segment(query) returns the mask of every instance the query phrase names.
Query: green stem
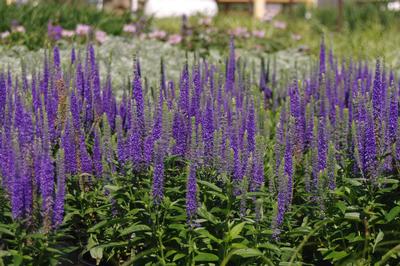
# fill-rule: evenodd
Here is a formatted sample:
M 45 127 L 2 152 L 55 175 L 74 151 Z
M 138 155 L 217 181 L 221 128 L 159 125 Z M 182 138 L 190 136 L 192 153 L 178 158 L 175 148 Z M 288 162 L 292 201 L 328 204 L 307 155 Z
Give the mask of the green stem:
M 365 260 L 367 255 L 369 257 L 368 252 L 368 247 L 369 247 L 368 243 L 369 237 L 369 229 L 368 222 L 365 218 L 364 220 L 365 234 L 364 242 L 363 257 Z M 369 261 L 369 258 L 368 259 L 367 257 L 367 261 Z
M 164 247 L 162 241 L 162 236 L 160 232 L 160 228 L 159 217 L 159 212 L 157 212 L 156 215 L 156 231 L 158 244 L 160 252 L 162 266 L 163 265 L 167 264 L 165 262 L 164 251 Z
M 160 250 L 161 255 L 162 265 L 165 265 L 166 264 L 164 254 L 164 247 L 162 242 L 162 238 L 161 234 L 158 234 L 158 238 Z
M 194 257 L 194 253 L 193 246 L 194 248 L 192 234 L 192 229 L 190 229 L 188 233 L 188 237 L 189 237 L 188 241 L 189 247 L 189 261 L 188 265 L 195 265 Z

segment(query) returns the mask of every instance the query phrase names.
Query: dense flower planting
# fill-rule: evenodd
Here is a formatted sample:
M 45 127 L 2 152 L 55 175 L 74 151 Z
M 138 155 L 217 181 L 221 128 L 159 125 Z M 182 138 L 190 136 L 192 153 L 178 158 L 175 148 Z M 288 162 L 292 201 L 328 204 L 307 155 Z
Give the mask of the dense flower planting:
M 398 100 L 399 90 L 392 72 L 387 70 L 378 59 L 375 69 L 363 62 L 339 61 L 321 44 L 319 63 L 289 82 L 278 82 L 276 73 L 263 61 L 257 72 L 236 56 L 232 39 L 225 66 L 213 65 L 204 60 L 196 60 L 193 65 L 184 64 L 179 80 L 169 80 L 162 61 L 159 81 L 155 84 L 145 78 L 138 57 L 133 62 L 133 73 L 128 84 L 114 89 L 111 74 L 101 77 L 94 47 L 89 45 L 85 51 L 71 51 L 68 65 L 62 66 L 58 47 L 45 55 L 42 67 L 28 74 L 25 66 L 19 78 L 9 71 L 0 73 L 0 157 L 1 182 L 5 201 L 1 214 L 9 203 L 12 220 L 29 235 L 18 244 L 35 242 L 39 232 L 57 243 L 85 243 L 80 257 L 84 259 L 88 252 L 98 265 L 105 255 L 112 265 L 123 263 L 171 263 L 186 265 L 198 262 L 220 262 L 222 266 L 227 264 L 264 263 L 272 266 L 276 262 L 301 260 L 315 262 L 362 258 L 371 263 L 383 255 L 387 262 L 395 251 L 374 250 L 386 233 L 391 248 L 398 234 L 390 229 L 397 224 L 400 207 L 380 194 L 393 195 L 398 191 L 397 180 L 400 151 Z M 324 226 L 328 234 L 315 239 L 322 251 L 300 254 L 304 243 L 300 242 L 299 248 L 289 249 L 288 242 L 299 242 L 298 237 L 305 234 L 305 241 Z M 330 227 L 337 228 L 338 222 L 345 230 L 365 236 L 360 248 L 357 241 L 342 249 Z M 65 260 L 69 251 L 57 253 L 56 259 Z M 59 36 L 58 28 L 48 25 L 52 36 Z M 10 240 L 2 244 L 9 248 L 19 245 Z M 308 217 L 325 220 L 308 225 Z M 369 197 L 380 199 L 378 204 L 373 206 Z M 371 232 L 363 234 L 358 222 Z M 364 248 L 361 256 L 350 252 Z M 288 247 L 289 256 L 277 247 Z M 0 221 L 10 221 L 3 213 Z M 391 209 L 384 211 L 379 208 L 383 205 Z M 338 245 L 330 250 L 323 250 L 334 244 Z M 55 252 L 46 246 L 46 253 Z

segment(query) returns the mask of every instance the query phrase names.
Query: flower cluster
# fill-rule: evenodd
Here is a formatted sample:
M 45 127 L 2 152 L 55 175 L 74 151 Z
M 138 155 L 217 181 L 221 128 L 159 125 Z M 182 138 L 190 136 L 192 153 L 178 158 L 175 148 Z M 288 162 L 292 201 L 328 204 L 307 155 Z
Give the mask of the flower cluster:
M 96 179 L 112 181 L 112 175 L 129 167 L 138 172 L 153 171 L 152 195 L 155 205 L 162 203 L 164 192 L 164 161 L 167 156 L 178 156 L 190 162 L 187 189 L 187 206 L 188 222 L 194 218 L 197 208 L 196 170 L 200 168 L 212 168 L 233 178 L 236 196 L 250 190 L 258 191 L 264 183 L 263 149 L 257 148 L 256 141 L 259 131 L 258 112 L 264 108 L 264 101 L 255 100 L 248 78 L 236 70 L 237 63 L 232 41 L 230 56 L 226 68 L 219 68 L 204 61 L 195 62 L 191 72 L 187 63 L 183 67 L 179 83 L 167 79 L 163 63 L 161 67 L 159 89 L 155 91 L 144 86 L 139 59 L 135 60 L 131 86 L 124 88 L 122 97 L 117 97 L 112 86 L 111 74 L 101 79 L 93 45 L 88 46 L 86 53 L 72 50 L 70 65 L 65 69 L 60 63 L 60 54 L 57 47 L 44 58 L 43 69 L 32 74 L 30 79 L 24 70 L 20 80 L 9 72 L 0 74 L 0 117 L 1 121 L 0 164 L 2 183 L 10 198 L 14 219 L 32 218 L 37 201 L 42 202 L 40 219 L 48 230 L 62 224 L 64 198 L 67 192 L 66 179 L 75 175 L 88 177 L 82 186 L 88 186 Z
M 288 97 L 281 110 L 281 118 L 277 128 L 275 153 L 276 161 L 276 175 L 278 182 L 278 209 L 275 224 L 278 232 L 284 214 L 290 206 L 293 195 L 294 165 L 303 166 L 305 171 L 304 182 L 305 190 L 310 193 L 312 199 L 323 205 L 324 189 L 334 190 L 340 180 L 336 180 L 338 170 L 352 169 L 351 175 L 374 185 L 379 177 L 398 174 L 400 154 L 399 107 L 399 89 L 394 80 L 394 73 L 388 71 L 378 59 L 374 70 L 367 63 L 350 61 L 342 63 L 334 58 L 331 51 L 328 56 L 322 41 L 319 64 L 302 82 L 296 80 L 288 86 Z

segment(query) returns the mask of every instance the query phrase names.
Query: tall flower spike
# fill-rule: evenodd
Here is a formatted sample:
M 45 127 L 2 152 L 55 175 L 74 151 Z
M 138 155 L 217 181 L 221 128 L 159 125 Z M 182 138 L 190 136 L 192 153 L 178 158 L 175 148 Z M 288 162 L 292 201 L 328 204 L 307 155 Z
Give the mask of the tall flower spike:
M 143 141 L 145 133 L 144 101 L 141 80 L 140 69 L 140 65 L 138 60 L 136 60 L 136 67 L 134 73 L 133 88 L 132 86 L 133 94 L 133 98 L 136 104 L 136 113 L 137 117 L 138 129 L 140 136 L 141 140 Z
M 247 131 L 248 151 L 249 153 L 253 153 L 255 150 L 255 136 L 256 132 L 255 115 L 254 105 L 253 101 L 251 101 L 248 113 L 247 120 L 247 127 L 246 125 Z
M 381 100 L 382 102 L 381 95 L 381 81 L 380 66 L 380 62 L 381 61 L 377 60 L 376 65 L 375 77 L 373 86 L 372 97 L 373 113 L 373 117 L 374 121 L 379 122 L 380 122 L 381 116 Z
M 117 142 L 117 153 L 118 161 L 122 164 L 124 164 L 127 158 L 126 148 L 124 134 L 122 126 L 122 119 L 120 115 L 117 115 L 116 118 L 116 122 Z
M 290 206 L 292 201 L 293 193 L 293 146 L 292 141 L 294 141 L 293 135 L 293 131 L 294 123 L 290 121 L 289 120 L 288 131 L 289 132 L 286 138 L 286 144 L 284 158 L 284 173 L 287 179 L 286 202 L 287 206 Z
M 189 172 L 187 181 L 186 202 L 186 210 L 188 222 L 189 226 L 193 226 L 193 219 L 197 211 L 197 191 L 196 170 L 196 164 L 192 162 L 189 167 Z
M 192 97 L 190 115 L 195 117 L 200 108 L 200 102 L 202 87 L 201 79 L 200 66 L 194 66 L 193 75 L 193 89 L 194 89 Z
M 179 104 L 180 111 L 187 115 L 189 114 L 189 76 L 188 63 L 186 62 L 183 69 L 180 80 L 180 89 Z
M 374 131 L 374 122 L 372 116 L 368 113 L 367 124 L 365 130 L 365 165 L 370 179 L 373 181 L 377 178 L 376 177 L 377 171 L 376 173 L 377 165 L 377 152 L 375 136 Z
M 213 109 L 212 104 L 210 99 L 207 103 L 206 109 L 203 118 L 202 129 L 204 145 L 204 149 L 205 163 L 209 165 L 211 165 L 213 157 L 214 141 L 214 132 Z
M 71 51 L 71 59 L 70 57 L 71 61 L 71 64 L 74 64 L 76 60 L 76 54 L 74 46 Z
M 187 138 L 186 126 L 185 123 L 184 118 L 180 112 L 175 112 L 174 116 L 173 121 L 172 133 L 175 140 L 175 144 L 173 153 L 176 155 L 184 157 L 186 152 Z
M 398 123 L 397 124 L 398 117 L 398 113 L 399 109 L 398 104 L 398 97 L 396 89 L 392 88 L 391 90 L 390 105 L 388 118 L 387 125 L 387 130 L 386 128 L 388 141 L 387 145 L 389 146 L 395 142 L 396 138 L 397 129 Z
M 44 113 L 43 143 L 42 141 L 43 150 L 41 158 L 40 175 L 40 189 L 43 201 L 42 208 L 44 213 L 45 219 L 49 224 L 46 225 L 49 226 L 51 221 L 49 216 L 51 211 L 52 203 L 53 186 L 54 178 L 54 169 L 53 162 L 51 156 L 50 144 L 47 118 L 46 112 L 42 112 Z
M 156 154 L 155 159 L 153 176 L 152 193 L 153 201 L 155 205 L 159 205 L 162 202 L 164 193 L 164 151 L 162 150 L 162 146 L 160 142 L 158 141 L 155 146 Z
M 319 118 L 318 131 L 318 157 L 319 171 L 323 171 L 326 167 L 327 159 L 327 152 L 328 144 L 327 146 L 326 125 L 326 119 L 325 117 L 321 117 Z
M 59 79 L 61 78 L 61 67 L 60 52 L 58 47 L 56 45 L 53 49 L 53 61 L 56 73 L 56 78 Z
M 273 239 L 277 239 L 279 236 L 281 231 L 280 228 L 283 222 L 287 207 L 287 181 L 285 177 L 283 163 L 279 168 L 279 183 L 277 199 L 277 205 L 275 218 L 273 224 L 273 236 L 272 234 Z
M 327 168 L 328 182 L 328 186 L 330 190 L 334 190 L 336 187 L 336 182 L 335 178 L 336 174 L 336 162 L 335 149 L 333 143 L 330 143 L 328 150 L 328 157 Z
M 89 154 L 88 153 L 86 147 L 85 139 L 83 134 L 81 131 L 79 139 L 79 148 L 81 173 L 91 174 L 92 172 L 93 167 L 92 166 L 92 161 Z
M 11 191 L 11 203 L 12 215 L 13 219 L 18 219 L 23 218 L 23 209 L 24 205 L 23 198 L 23 191 L 21 171 L 21 164 L 23 159 L 21 155 L 20 156 L 19 145 L 15 139 L 12 143 L 12 147 L 9 151 L 9 157 L 8 155 L 9 163 L 9 174 L 10 180 L 9 180 Z
M 100 129 L 97 127 L 95 130 L 94 136 L 93 155 L 93 159 L 94 173 L 96 176 L 97 177 L 101 177 L 103 173 L 102 157 L 101 144 L 101 136 Z
M 53 223 L 54 227 L 57 227 L 62 224 L 64 211 L 65 189 L 65 178 L 66 180 L 64 165 L 63 160 L 64 162 L 64 152 L 61 148 L 58 152 L 57 157 L 56 163 L 57 175 L 57 189 L 56 193 L 54 206 L 53 211 Z
M 260 189 L 264 182 L 264 164 L 261 152 L 257 151 L 256 150 L 255 155 L 253 162 L 252 177 L 250 187 L 250 191 L 257 191 Z
M 64 155 L 65 163 L 65 172 L 69 174 L 73 174 L 77 173 L 77 156 L 74 130 L 72 124 L 71 119 L 67 119 L 65 128 L 61 140 L 61 145 L 65 152 L 65 157 Z

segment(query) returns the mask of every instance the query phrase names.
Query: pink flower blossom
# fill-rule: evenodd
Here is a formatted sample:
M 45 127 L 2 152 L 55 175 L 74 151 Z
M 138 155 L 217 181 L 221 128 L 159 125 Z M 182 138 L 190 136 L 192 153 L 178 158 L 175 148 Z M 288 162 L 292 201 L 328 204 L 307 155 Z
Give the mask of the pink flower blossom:
M 132 34 L 136 32 L 136 26 L 132 24 L 125 24 L 123 27 L 123 32 L 129 33 L 133 33 Z
M 76 27 L 76 34 L 82 36 L 88 35 L 90 33 L 91 27 L 89 25 L 83 24 L 78 24 Z
M 62 30 L 61 34 L 62 36 L 62 37 L 66 38 L 70 38 L 74 36 L 75 34 L 75 32 L 71 30 Z
M 149 38 L 152 39 L 164 39 L 167 35 L 168 34 L 164 31 L 160 30 L 155 30 L 151 32 L 148 35 Z
M 107 36 L 106 32 L 99 30 L 98 29 L 95 33 L 95 37 L 97 41 L 101 44 L 105 42 Z
M 264 38 L 265 36 L 265 31 L 263 30 L 254 30 L 252 33 L 254 37 L 259 38 Z
M 7 38 L 10 34 L 10 32 L 9 31 L 5 31 L 5 32 L 0 33 L 0 39 L 3 39 Z
M 278 29 L 282 29 L 282 30 L 287 28 L 287 23 L 283 21 L 274 21 L 273 24 L 274 27 Z
M 182 40 L 182 36 L 178 34 L 174 34 L 170 36 L 169 37 L 167 42 L 172 45 L 179 44 Z

